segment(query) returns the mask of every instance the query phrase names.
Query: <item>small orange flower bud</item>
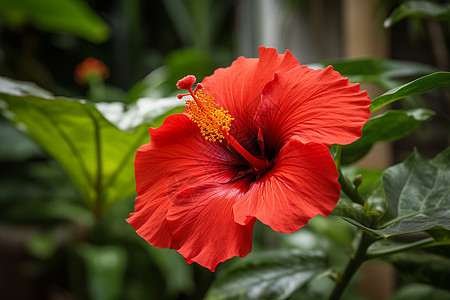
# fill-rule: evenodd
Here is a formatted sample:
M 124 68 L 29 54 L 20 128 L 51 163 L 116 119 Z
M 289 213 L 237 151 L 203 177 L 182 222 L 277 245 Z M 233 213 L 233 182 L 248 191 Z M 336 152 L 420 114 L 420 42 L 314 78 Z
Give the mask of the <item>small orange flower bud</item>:
M 109 77 L 109 70 L 105 64 L 101 61 L 91 57 L 86 59 L 82 63 L 78 64 L 75 70 L 74 77 L 75 81 L 79 84 L 86 84 L 91 76 L 95 76 L 104 80 Z

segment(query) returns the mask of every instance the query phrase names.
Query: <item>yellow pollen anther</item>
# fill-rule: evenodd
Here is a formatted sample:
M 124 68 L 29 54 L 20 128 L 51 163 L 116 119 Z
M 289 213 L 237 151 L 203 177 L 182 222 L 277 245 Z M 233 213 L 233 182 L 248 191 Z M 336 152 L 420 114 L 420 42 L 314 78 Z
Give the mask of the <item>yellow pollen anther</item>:
M 197 124 L 203 137 L 208 141 L 213 142 L 217 141 L 222 142 L 225 137 L 224 134 L 227 135 L 230 129 L 230 124 L 234 119 L 229 112 L 215 102 L 213 97 L 202 89 L 196 89 L 195 94 L 195 99 L 190 99 L 185 101 L 192 121 Z

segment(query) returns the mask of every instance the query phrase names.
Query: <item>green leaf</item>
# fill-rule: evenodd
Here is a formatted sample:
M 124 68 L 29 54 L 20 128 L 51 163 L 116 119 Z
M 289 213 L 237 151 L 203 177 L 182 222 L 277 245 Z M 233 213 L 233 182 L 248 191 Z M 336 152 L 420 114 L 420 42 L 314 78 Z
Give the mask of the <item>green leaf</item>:
M 350 223 L 368 232 L 387 238 L 396 235 L 418 232 L 433 229 L 439 229 L 450 230 L 450 196 L 450 154 L 450 147 L 431 160 L 424 160 L 416 151 L 402 163 L 386 169 L 383 174 L 383 183 L 387 206 L 386 212 L 377 229 L 372 228 L 362 219 L 361 214 L 354 215 L 342 213 L 338 214 Z M 370 196 L 368 202 L 374 202 L 369 205 L 375 207 L 377 202 L 383 206 L 381 201 L 376 198 L 385 198 L 375 192 L 374 197 Z
M 395 141 L 407 135 L 415 129 L 420 123 L 427 121 L 436 114 L 432 111 L 427 109 L 411 109 L 413 110 L 403 111 L 390 110 L 380 115 L 371 118 L 364 126 L 362 130 L 363 134 L 361 138 L 349 145 L 343 146 L 341 160 L 342 164 L 350 164 L 364 157 L 370 150 L 374 143 L 382 141 Z
M 412 81 L 408 83 L 390 90 L 382 95 L 372 100 L 371 111 L 375 111 L 384 106 L 390 103 L 395 101 L 406 97 L 425 93 L 432 90 L 450 83 L 450 72 L 437 72 L 419 78 Z
M 407 1 L 398 6 L 384 22 L 384 27 L 388 28 L 394 24 L 405 18 L 410 17 L 430 18 L 448 21 L 450 20 L 450 4 L 439 4 L 427 1 Z
M 31 23 L 38 28 L 45 31 L 71 33 L 88 40 L 92 42 L 102 42 L 106 41 L 109 35 L 109 28 L 103 20 L 96 15 L 84 1 L 76 0 L 47 0 L 43 1 L 29 0 L 23 0 L 19 1 L 13 0 L 0 0 L 0 14 L 8 24 L 14 27 L 22 26 L 27 23 Z
M 326 269 L 326 259 L 321 253 L 306 253 L 296 250 L 283 250 L 285 251 L 267 252 L 256 254 L 252 254 L 223 273 L 212 284 L 207 294 L 205 299 L 209 300 L 216 299 L 286 299 L 296 290 L 305 284 L 315 276 L 322 272 Z
M 179 99 L 142 99 L 124 112 L 123 104 L 116 103 L 98 104 L 104 115 L 95 107 L 83 101 L 49 96 L 45 97 L 39 97 L 28 94 L 28 84 L 0 78 L 0 100 L 4 100 L 2 112 L 7 117 L 20 129 L 28 134 L 48 153 L 58 161 L 81 192 L 87 202 L 97 215 L 101 215 L 113 203 L 133 193 L 135 188 L 133 163 L 136 149 L 143 144 L 149 141 L 148 128 L 153 121 L 162 122 L 158 118 L 166 115 L 167 111 L 180 104 Z M 35 93 L 33 87 L 30 92 Z
M 383 174 L 383 183 L 388 204 L 388 209 L 382 221 L 381 229 L 375 231 L 386 237 L 398 234 L 417 232 L 427 230 L 436 227 L 440 227 L 450 230 L 450 193 L 450 148 L 448 148 L 433 159 L 428 161 L 423 159 L 416 151 L 402 163 L 388 168 Z

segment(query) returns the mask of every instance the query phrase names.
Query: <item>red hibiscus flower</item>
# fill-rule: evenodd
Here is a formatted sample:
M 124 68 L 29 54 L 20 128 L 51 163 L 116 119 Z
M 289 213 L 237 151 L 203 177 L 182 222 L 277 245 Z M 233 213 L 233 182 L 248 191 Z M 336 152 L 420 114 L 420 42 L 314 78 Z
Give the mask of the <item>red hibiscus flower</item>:
M 217 264 L 235 256 L 243 257 L 251 251 L 253 226 L 256 218 L 278 232 L 293 233 L 317 215 L 328 216 L 338 202 L 340 191 L 336 167 L 327 147 L 333 144 L 349 144 L 360 137 L 362 127 L 369 117 L 370 100 L 365 91 L 360 91 L 359 85 L 350 83 L 331 67 L 315 70 L 300 65 L 289 51 L 279 55 L 276 50 L 260 47 L 260 59 L 239 57 L 230 67 L 217 70 L 194 89 L 195 77 L 191 75 L 180 80 L 176 86 L 190 91 L 185 97 L 187 105 L 185 113 L 169 116 L 161 127 L 150 130 L 151 140 L 136 151 L 135 172 L 138 194 L 134 211 L 127 220 L 145 240 L 155 247 L 176 249 L 190 263 L 195 262 L 214 271 Z

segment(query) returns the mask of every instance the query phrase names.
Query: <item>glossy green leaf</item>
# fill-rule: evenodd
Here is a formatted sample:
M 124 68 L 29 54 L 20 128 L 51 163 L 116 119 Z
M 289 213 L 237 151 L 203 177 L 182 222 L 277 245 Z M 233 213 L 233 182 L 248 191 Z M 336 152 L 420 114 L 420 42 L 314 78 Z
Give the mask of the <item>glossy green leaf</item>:
M 403 3 L 395 9 L 385 21 L 384 24 L 385 27 L 389 27 L 396 23 L 405 18 L 412 17 L 429 18 L 450 21 L 450 4 L 439 4 L 428 1 L 408 1 Z
M 220 299 L 286 299 L 297 289 L 304 285 L 315 276 L 326 269 L 326 259 L 321 253 L 306 253 L 296 250 L 283 250 L 285 251 L 269 252 L 256 254 L 252 254 L 223 273 L 214 281 L 207 294 L 205 299 L 211 300 Z
M 85 199 L 97 215 L 101 215 L 111 204 L 133 193 L 135 188 L 133 162 L 136 149 L 143 144 L 149 141 L 148 127 L 154 122 L 160 123 L 168 111 L 181 103 L 176 99 L 142 99 L 124 112 L 123 104 L 118 103 L 98 104 L 98 108 L 103 111 L 104 115 L 95 107 L 84 101 L 48 96 L 44 98 L 27 94 L 29 84 L 0 79 L 0 100 L 3 100 L 3 114 L 11 120 L 17 127 L 31 136 L 42 148 L 59 162 L 75 184 L 80 190 Z M 35 89 L 31 89 L 29 93 L 34 93 Z
M 388 104 L 400 99 L 410 96 L 422 94 L 442 86 L 446 85 L 450 83 L 450 72 L 437 72 L 419 78 L 412 81 L 408 83 L 390 90 L 382 95 L 372 100 L 371 111 L 375 111 Z
M 362 220 L 360 215 L 355 215 L 341 213 L 339 215 L 352 224 L 366 231 L 380 236 L 386 238 L 396 235 L 418 232 L 433 229 L 439 229 L 450 230 L 450 184 L 450 147 L 431 160 L 424 160 L 416 151 L 401 164 L 395 165 L 385 170 L 383 177 L 384 195 L 376 197 L 383 199 L 385 194 L 387 204 L 387 208 L 381 223 L 376 229 L 372 228 Z
M 378 85 L 385 89 L 391 89 L 401 84 L 403 79 L 406 78 L 428 74 L 436 71 L 436 69 L 428 65 L 416 62 L 389 60 L 384 60 L 376 58 L 362 58 L 362 59 L 331 61 L 323 62 L 315 66 L 323 68 L 330 65 L 344 77 L 348 77 L 350 82 L 363 83 L 370 83 Z
M 349 145 L 343 146 L 341 160 L 342 164 L 350 164 L 364 157 L 370 150 L 374 143 L 382 141 L 395 141 L 407 135 L 415 129 L 421 123 L 429 120 L 435 114 L 433 111 L 426 109 L 413 109 L 406 111 L 401 111 L 391 110 L 370 119 L 364 126 L 362 130 L 363 134 L 361 138 Z
M 402 163 L 388 168 L 383 174 L 383 183 L 388 204 L 388 209 L 382 222 L 382 229 L 377 230 L 378 233 L 385 236 L 422 231 L 436 227 L 440 227 L 450 230 L 450 155 L 450 148 L 447 149 L 429 161 L 422 158 L 416 151 L 406 160 Z
M 29 23 L 42 30 L 53 32 L 71 33 L 93 42 L 103 42 L 109 37 L 109 28 L 103 20 L 94 13 L 92 9 L 83 1 L 77 0 L 44 0 L 40 1 L 32 0 L 0 0 L 0 14 L 9 25 L 16 27 Z

